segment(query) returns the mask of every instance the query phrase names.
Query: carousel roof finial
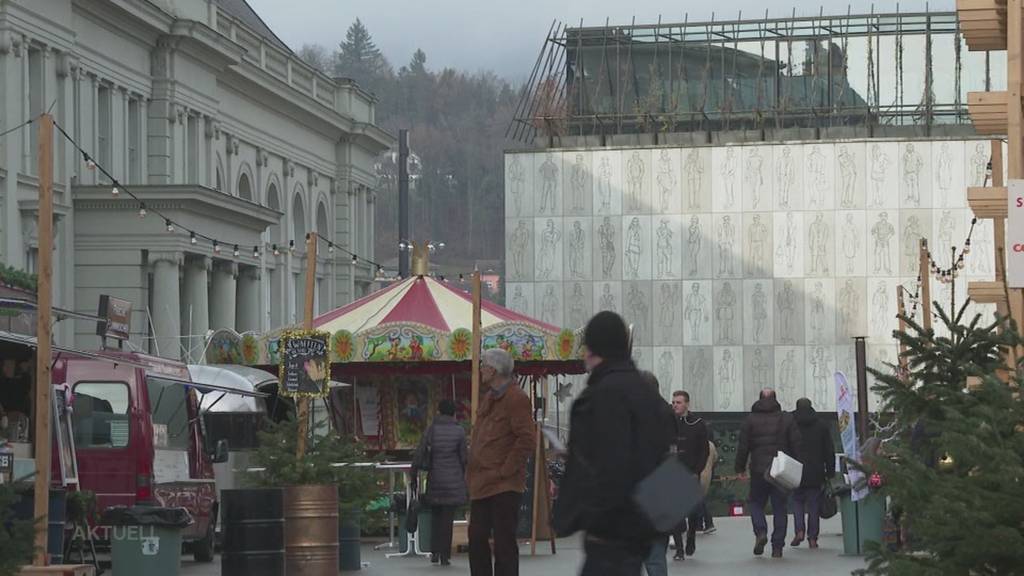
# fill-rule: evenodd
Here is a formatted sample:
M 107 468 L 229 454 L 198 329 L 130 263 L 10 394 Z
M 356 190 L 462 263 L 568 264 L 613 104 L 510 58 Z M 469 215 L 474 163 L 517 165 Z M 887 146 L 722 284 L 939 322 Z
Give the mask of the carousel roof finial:
M 422 277 L 429 276 L 429 247 L 427 242 L 412 242 L 413 248 L 411 271 L 413 275 Z

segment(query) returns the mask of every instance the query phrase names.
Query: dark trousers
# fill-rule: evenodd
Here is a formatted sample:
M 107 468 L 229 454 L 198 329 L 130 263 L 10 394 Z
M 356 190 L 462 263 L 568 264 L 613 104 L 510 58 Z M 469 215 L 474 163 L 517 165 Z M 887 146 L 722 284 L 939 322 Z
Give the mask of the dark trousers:
M 686 545 L 695 544 L 697 530 L 700 519 L 700 508 L 698 511 L 687 517 L 686 524 Z M 682 529 L 673 533 L 672 537 L 676 550 L 676 556 L 682 555 L 685 547 L 683 543 L 683 530 Z
M 793 509 L 795 532 L 804 533 L 807 539 L 817 540 L 820 532 L 820 505 L 821 487 L 801 488 L 796 490 L 793 495 Z
M 784 547 L 788 525 L 787 501 L 788 497 L 786 493 L 772 485 L 759 474 L 751 474 L 748 504 L 755 535 L 767 535 L 768 531 L 765 509 L 766 505 L 770 499 L 773 513 L 773 531 L 771 535 L 771 541 L 773 548 L 780 549 Z
M 470 572 L 472 576 L 519 576 L 519 554 L 516 536 L 518 520 L 518 512 L 522 495 L 516 492 L 506 492 L 489 497 L 471 501 L 468 536 L 469 540 Z M 494 543 L 493 566 L 491 547 L 489 541 L 493 537 Z
M 431 508 L 432 515 L 431 528 L 431 552 L 441 558 L 450 559 L 451 555 L 453 526 L 454 517 L 456 506 L 438 505 L 433 505 Z
M 701 520 L 699 528 L 702 530 L 707 530 L 714 527 L 714 522 L 713 517 L 708 510 L 706 500 L 701 505 L 700 511 Z
M 579 576 L 640 576 L 642 564 L 649 550 L 633 550 L 621 544 L 597 541 L 587 538 L 584 544 L 585 560 Z

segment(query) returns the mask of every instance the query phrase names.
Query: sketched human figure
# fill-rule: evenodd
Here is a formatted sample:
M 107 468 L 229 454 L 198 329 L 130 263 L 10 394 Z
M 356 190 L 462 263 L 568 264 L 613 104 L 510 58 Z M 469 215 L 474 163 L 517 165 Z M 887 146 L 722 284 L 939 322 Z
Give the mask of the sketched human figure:
M 573 286 L 573 291 L 570 296 L 569 309 L 569 328 L 574 329 L 582 327 L 587 322 L 582 285 L 577 281 Z
M 569 262 L 570 276 L 574 279 L 579 278 L 583 278 L 583 263 L 586 240 L 581 222 L 577 220 L 573 222 L 573 227 L 570 233 L 569 242 Z
M 679 286 L 675 284 L 663 283 L 660 288 L 660 302 L 658 312 L 660 316 L 662 327 L 669 329 L 675 327 L 679 304 Z
M 695 342 L 700 340 L 701 328 L 702 322 L 707 322 L 709 319 L 706 308 L 707 304 L 706 298 L 701 292 L 701 287 L 699 283 L 694 282 L 691 286 L 691 293 L 687 296 L 684 311 L 684 315 L 690 326 L 690 339 Z
M 668 152 L 669 151 L 662 149 L 659 156 L 657 182 L 660 192 L 660 202 L 661 212 L 666 213 L 669 211 L 670 199 L 676 188 L 676 178 L 671 157 Z
M 699 193 L 701 188 L 704 169 L 699 152 L 697 148 L 691 148 L 687 154 L 684 169 L 686 173 L 689 187 L 688 196 L 688 209 L 697 209 L 699 202 Z
M 673 277 L 672 263 L 674 255 L 673 242 L 674 233 L 669 226 L 669 220 L 662 219 L 656 232 L 657 236 L 656 250 L 658 259 L 657 270 L 658 278 L 669 278 Z
M 888 215 L 886 211 L 879 214 L 879 219 L 872 227 L 871 232 L 874 242 L 874 272 L 879 273 L 884 271 L 887 274 L 892 274 L 892 259 L 891 240 L 895 234 L 895 228 L 888 220 Z
M 731 407 L 734 396 L 738 396 L 736 367 L 731 350 L 727 349 L 723 351 L 718 371 L 718 381 L 717 389 L 720 393 L 718 406 L 720 410 L 726 410 Z
M 861 246 L 860 232 L 851 213 L 847 213 L 845 217 L 845 221 L 842 227 L 841 236 L 842 249 L 846 264 L 846 274 L 853 274 L 856 268 L 857 258 L 860 252 Z
M 751 296 L 752 316 L 754 324 L 753 340 L 755 344 L 762 344 L 768 315 L 767 306 L 767 296 L 763 290 L 761 282 L 759 282 L 755 284 L 754 290 Z
M 616 257 L 615 240 L 615 229 L 609 217 L 604 217 L 602 225 L 598 228 L 598 232 L 602 262 L 602 277 L 606 279 L 610 278 L 612 273 Z
M 733 261 L 734 257 L 733 251 L 735 242 L 736 231 L 729 215 L 724 215 L 722 219 L 718 232 L 719 276 L 730 275 L 734 273 Z
M 657 373 L 659 382 L 663 388 L 672 389 L 674 381 L 674 356 L 671 350 L 666 350 L 659 356 Z
M 753 148 L 747 157 L 745 163 L 744 178 L 745 185 L 750 189 L 752 196 L 752 204 L 751 209 L 758 209 L 760 202 L 764 184 L 763 168 L 764 160 L 757 148 Z
M 856 163 L 853 155 L 845 145 L 839 145 L 838 159 L 842 189 L 840 203 L 843 208 L 853 208 L 855 204 L 855 193 L 857 176 Z
M 693 382 L 699 385 L 705 382 L 709 369 L 709 362 L 707 357 L 706 350 L 702 348 L 698 350 L 696 354 L 691 358 L 689 368 L 690 375 Z
M 553 155 L 547 153 L 545 161 L 540 167 L 539 171 L 541 178 L 541 204 L 539 208 L 539 214 L 545 214 L 549 209 L 552 214 L 556 209 L 556 194 L 559 171 L 558 165 L 554 162 Z
M 520 221 L 512 234 L 511 243 L 511 248 L 513 259 L 513 269 L 516 277 L 522 277 L 524 274 L 526 256 L 530 246 L 530 240 L 531 234 L 524 221 Z
M 970 161 L 971 169 L 971 186 L 976 187 L 980 187 L 984 186 L 988 171 L 989 157 L 983 142 L 979 142 L 975 145 L 975 149 Z
M 829 186 L 826 170 L 825 159 L 824 155 L 821 151 L 819 146 L 815 145 L 811 151 L 807 158 L 807 165 L 808 173 L 811 179 L 809 186 L 811 194 L 807 204 L 811 207 L 815 207 L 820 209 L 825 207 L 825 193 Z
M 689 266 L 689 275 L 693 276 L 697 274 L 698 270 L 702 241 L 702 230 L 699 218 L 695 215 L 691 217 L 688 230 L 687 245 L 687 251 Z
M 626 303 L 635 327 L 635 345 L 645 345 L 647 337 L 648 305 L 646 295 L 640 290 L 636 284 L 632 284 L 629 290 Z
M 791 344 L 795 342 L 794 332 L 795 302 L 795 297 L 792 286 L 792 281 L 785 279 L 782 289 L 776 297 L 776 305 L 778 309 L 778 313 L 777 318 L 780 323 L 780 334 L 782 342 Z
M 916 215 L 910 215 L 908 218 L 903 230 L 903 249 L 904 259 L 906 264 L 905 269 L 907 273 L 912 273 L 918 268 L 918 257 L 920 242 L 923 237 L 920 222 Z
M 905 189 L 905 201 L 908 205 L 916 207 L 920 206 L 920 191 L 921 172 L 924 163 L 922 157 L 915 149 L 913 144 L 907 143 L 902 160 L 903 166 L 903 181 Z
M 889 290 L 886 281 L 880 281 L 872 297 L 872 323 L 876 334 L 884 334 L 889 323 Z
M 769 231 L 766 225 L 762 222 L 759 214 L 755 214 L 749 227 L 747 234 L 750 252 L 750 260 L 748 266 L 748 273 L 751 275 L 756 275 L 767 272 L 766 258 L 768 249 L 769 237 Z
M 853 337 L 856 329 L 855 318 L 860 304 L 857 292 L 852 279 L 846 279 L 844 286 L 841 290 L 838 297 L 839 302 L 840 320 L 839 332 L 845 337 Z
M 612 186 L 612 167 L 611 162 L 608 156 L 603 156 L 599 162 L 597 172 L 597 188 L 601 206 L 600 204 L 599 212 L 608 214 L 611 210 Z
M 830 355 L 824 346 L 819 346 L 814 349 L 810 362 L 812 366 L 813 391 L 814 401 L 816 405 L 824 409 L 829 405 L 828 398 L 828 391 L 832 389 L 829 385 L 830 369 L 829 370 Z
M 614 296 L 611 291 L 611 286 L 605 283 L 599 303 L 599 308 L 603 311 L 608 311 L 617 312 Z
M 770 387 L 768 375 L 770 367 L 768 362 L 764 357 L 763 352 L 761 348 L 756 348 L 751 363 L 751 369 L 754 383 L 756 388 L 760 390 Z
M 824 221 L 824 214 L 819 212 L 809 227 L 808 236 L 808 245 L 811 257 L 811 273 L 828 275 L 829 271 L 827 263 L 827 250 L 830 236 L 830 232 L 827 225 Z
M 810 300 L 810 324 L 812 332 L 812 342 L 820 344 L 824 342 L 826 324 L 823 286 L 820 281 L 815 283 L 815 287 Z
M 540 261 L 538 271 L 538 279 L 548 279 L 555 267 L 556 252 L 557 246 L 561 239 L 561 232 L 556 229 L 554 220 L 548 219 L 546 223 L 546 227 L 542 234 L 541 238 Z
M 735 206 L 738 164 L 734 147 L 729 147 L 726 152 L 726 156 L 723 161 L 720 167 L 720 174 L 722 179 L 725 192 L 724 209 L 729 210 Z
M 736 296 L 732 286 L 731 282 L 724 282 L 718 297 L 715 309 L 716 322 L 719 329 L 719 344 L 735 344 L 733 323 L 735 316 L 735 312 Z
M 944 210 L 938 224 L 936 249 L 938 258 L 936 260 L 944 262 L 947 266 L 951 266 L 953 241 L 953 236 L 955 229 L 955 224 L 954 219 L 950 210 Z
M 777 254 L 783 261 L 783 263 L 789 273 L 794 271 L 796 253 L 797 253 L 798 238 L 797 236 L 798 232 L 794 217 L 794 213 L 790 212 L 786 214 L 785 226 L 783 230 L 783 236 L 780 240 L 777 250 Z
M 644 164 L 639 152 L 634 151 L 627 163 L 627 183 L 629 204 L 630 210 L 637 211 L 641 209 L 641 198 L 645 168 Z
M 519 155 L 513 155 L 509 168 L 509 176 L 511 183 L 511 192 L 513 199 L 513 204 L 515 211 L 517 217 L 522 215 L 522 202 L 523 188 L 525 180 L 525 171 L 519 159 Z
M 625 265 L 626 263 L 625 276 L 628 279 L 639 279 L 640 260 L 643 252 L 642 239 L 642 229 L 640 223 L 639 218 L 633 217 L 627 231 L 625 241 Z
M 542 308 L 542 320 L 547 323 L 553 325 L 557 325 L 557 315 L 559 307 L 558 299 L 555 293 L 555 287 L 551 285 L 547 286 L 541 302 Z
M 991 265 L 993 264 L 992 249 L 992 235 L 991 228 L 983 221 L 979 220 L 974 237 L 972 238 L 971 253 L 970 258 L 967 259 L 972 274 L 987 274 L 991 272 Z
M 797 372 L 798 368 L 795 358 L 795 352 L 792 350 L 788 350 L 786 356 L 780 364 L 779 375 L 779 394 L 785 398 L 791 398 L 795 395 L 796 391 Z
M 874 207 L 879 207 L 883 205 L 884 199 L 885 183 L 889 167 L 890 159 L 888 155 L 883 151 L 880 145 L 876 143 L 872 145 L 872 169 L 871 173 L 872 187 L 873 191 L 871 205 Z
M 584 210 L 585 204 L 584 196 L 586 185 L 587 175 L 587 171 L 583 154 L 576 154 L 575 161 L 573 165 L 570 179 L 570 183 L 572 190 L 572 210 L 578 212 Z
M 935 168 L 940 197 L 935 206 L 944 207 L 948 205 L 949 194 L 952 187 L 953 171 L 953 158 L 948 141 L 941 144 L 937 160 L 938 164 Z
M 521 313 L 526 314 L 530 314 L 529 306 L 522 292 L 522 288 L 520 286 L 516 286 L 513 292 L 513 296 L 511 302 L 511 308 Z
M 795 180 L 796 169 L 794 160 L 789 146 L 784 146 L 782 150 L 782 156 L 779 160 L 776 166 L 776 177 L 777 187 L 779 194 L 779 207 L 785 209 L 790 209 L 791 195 Z

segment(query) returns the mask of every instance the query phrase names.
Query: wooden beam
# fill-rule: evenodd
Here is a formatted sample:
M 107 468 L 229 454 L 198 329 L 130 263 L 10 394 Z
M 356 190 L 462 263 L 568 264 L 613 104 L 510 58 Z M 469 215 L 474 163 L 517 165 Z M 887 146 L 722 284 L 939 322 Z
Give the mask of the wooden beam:
M 314 233 L 308 233 L 306 240 L 306 278 L 304 310 L 304 327 L 307 331 L 313 329 L 317 260 L 318 236 Z M 309 428 L 310 397 L 301 395 L 298 402 L 298 424 L 297 455 L 300 459 L 305 455 Z
M 1008 214 L 1007 201 L 1008 191 L 1006 187 L 970 187 L 968 190 L 968 203 L 977 218 L 982 219 L 1006 219 Z
M 53 254 L 53 118 L 49 114 L 42 114 L 38 122 L 38 217 L 37 232 L 38 244 L 37 267 L 37 338 L 34 405 L 35 415 L 34 455 L 35 461 L 34 495 L 35 542 L 34 566 L 44 566 L 48 564 L 47 542 L 49 499 L 49 489 L 51 477 L 51 397 L 52 389 L 51 364 L 52 262 Z

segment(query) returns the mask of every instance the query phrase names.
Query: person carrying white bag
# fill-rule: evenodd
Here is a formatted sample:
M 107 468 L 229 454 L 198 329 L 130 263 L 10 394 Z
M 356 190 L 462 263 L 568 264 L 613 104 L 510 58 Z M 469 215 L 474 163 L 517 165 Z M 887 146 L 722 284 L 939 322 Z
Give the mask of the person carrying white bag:
M 769 540 L 765 507 L 770 499 L 773 513 L 772 558 L 781 558 L 786 539 L 788 526 L 788 491 L 786 486 L 791 484 L 795 474 L 795 483 L 790 488 L 799 486 L 801 474 L 799 463 L 795 458 L 800 452 L 801 437 L 792 415 L 782 411 L 774 390 L 766 389 L 761 391 L 759 400 L 753 404 L 750 414 L 743 424 L 737 449 L 735 467 L 737 474 L 750 473 L 750 487 L 748 505 L 755 537 L 754 555 L 762 555 Z M 774 462 L 777 474 L 770 476 Z

